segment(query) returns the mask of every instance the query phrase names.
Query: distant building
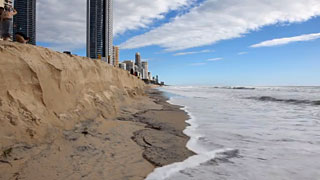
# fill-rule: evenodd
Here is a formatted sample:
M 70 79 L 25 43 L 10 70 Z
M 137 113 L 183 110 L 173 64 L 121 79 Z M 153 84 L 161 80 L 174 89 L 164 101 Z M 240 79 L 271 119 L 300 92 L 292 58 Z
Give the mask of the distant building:
M 18 13 L 18 14 L 14 16 L 13 34 L 16 34 L 17 32 L 22 33 L 26 36 L 30 38 L 29 42 L 27 43 L 31 44 L 36 45 L 36 0 L 15 0 L 14 2 L 14 6 Z M 15 41 L 15 35 L 14 37 L 13 35 L 14 39 Z
M 119 65 L 119 47 L 117 46 L 113 46 L 113 65 L 116 67 L 120 66 Z
M 87 0 L 87 57 L 96 59 L 100 56 L 102 57 L 101 59 L 108 62 L 108 63 L 112 64 L 113 58 L 113 15 L 112 0 Z
M 122 69 L 127 70 L 126 65 L 125 63 L 119 63 L 119 68 Z
M 138 73 L 140 73 L 140 69 L 139 66 L 135 65 L 134 66 L 134 71 Z
M 152 76 L 151 72 L 148 72 L 148 79 L 151 80 L 152 80 Z
M 130 60 L 127 60 L 122 63 L 126 64 L 126 70 L 130 72 L 132 75 L 135 71 L 135 67 L 134 62 Z
M 139 52 L 137 52 L 135 56 L 135 65 L 137 65 L 140 69 L 141 65 L 141 56 Z
M 143 63 L 142 61 L 142 67 L 141 71 L 142 69 L 142 75 L 143 73 L 142 79 L 149 79 L 148 76 L 148 71 L 149 73 L 148 68 L 148 62 L 144 61 Z

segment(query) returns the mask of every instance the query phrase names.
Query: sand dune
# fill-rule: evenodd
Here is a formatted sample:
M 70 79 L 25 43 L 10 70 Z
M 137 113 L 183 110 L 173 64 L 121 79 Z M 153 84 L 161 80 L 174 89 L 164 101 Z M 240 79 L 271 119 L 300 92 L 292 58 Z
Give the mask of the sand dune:
M 120 70 L 100 61 L 76 56 L 71 56 L 40 47 L 6 42 L 0 42 L 0 143 L 0 149 L 19 143 L 26 142 L 24 143 L 41 142 L 47 140 L 48 134 L 52 128 L 60 127 L 64 129 L 70 129 L 79 121 L 90 119 L 95 119 L 100 116 L 107 118 L 116 114 L 118 109 L 118 104 L 124 101 L 128 98 L 143 93 L 144 83 L 124 70 Z
M 39 47 L 0 41 L 0 179 L 23 179 L 44 180 L 102 179 L 115 180 L 124 179 L 139 180 L 143 179 L 156 167 L 183 160 L 193 154 L 184 147 L 188 139 L 182 132 L 186 125 L 185 121 L 187 117 L 186 113 L 180 110 L 178 106 L 169 105 L 159 91 L 149 90 L 143 82 L 125 71 L 111 66 L 101 61 L 75 56 L 71 56 Z

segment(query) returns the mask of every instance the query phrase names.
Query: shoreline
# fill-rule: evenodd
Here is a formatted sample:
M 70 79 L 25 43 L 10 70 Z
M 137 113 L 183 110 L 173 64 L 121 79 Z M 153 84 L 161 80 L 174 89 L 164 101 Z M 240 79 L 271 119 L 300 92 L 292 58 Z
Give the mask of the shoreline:
M 103 116 L 99 116 L 93 119 L 82 120 L 76 124 L 71 128 L 51 129 L 50 135 L 46 142 L 29 144 L 25 143 L 17 143 L 0 156 L 0 179 L 46 179 L 50 180 L 57 179 L 128 179 L 137 180 L 144 179 L 157 168 L 177 162 L 183 161 L 194 154 L 185 146 L 190 139 L 183 132 L 187 126 L 186 122 L 189 118 L 186 112 L 180 109 L 181 106 L 172 105 L 168 103 L 166 98 L 161 91 L 154 89 L 146 89 L 145 95 L 137 96 L 120 103 L 118 112 L 115 116 L 107 118 Z
M 143 157 L 157 167 L 161 167 L 167 165 L 177 162 L 180 162 L 195 154 L 186 147 L 186 145 L 191 138 L 186 135 L 183 132 L 189 124 L 186 121 L 190 118 L 187 112 L 181 109 L 181 106 L 171 104 L 167 102 L 168 98 L 164 96 L 163 92 L 155 89 L 149 89 L 147 92 L 148 96 L 157 104 L 162 106 L 162 109 L 151 109 L 138 113 L 134 115 L 136 121 L 147 124 L 146 129 L 135 132 L 132 139 L 139 145 L 144 148 Z

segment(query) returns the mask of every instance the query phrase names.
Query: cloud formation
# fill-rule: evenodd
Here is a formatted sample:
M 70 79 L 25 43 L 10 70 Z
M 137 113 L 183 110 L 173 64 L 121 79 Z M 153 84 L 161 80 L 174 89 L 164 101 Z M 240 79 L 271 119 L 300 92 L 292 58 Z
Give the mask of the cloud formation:
M 297 42 L 309 41 L 313 40 L 318 39 L 320 38 L 320 33 L 315 33 L 313 34 L 307 34 L 293 37 L 289 37 L 276 39 L 266 41 L 250 46 L 250 47 L 254 48 L 263 47 L 267 47 L 278 46 L 292 43 Z
M 212 59 L 207 59 L 207 61 L 216 61 L 223 60 L 223 58 L 210 58 Z
M 49 44 L 53 48 L 59 50 L 70 50 L 85 47 L 86 39 L 86 0 L 70 0 L 66 1 L 52 0 L 37 0 L 37 41 Z
M 167 50 L 172 51 L 181 50 L 194 47 L 209 45 L 224 40 L 242 37 L 246 34 L 260 29 L 265 26 L 280 23 L 293 23 L 306 21 L 313 17 L 320 15 L 320 0 L 279 0 L 275 1 L 255 0 L 206 0 L 200 5 L 191 9 L 189 13 L 176 17 L 170 22 L 141 35 L 131 38 L 120 46 L 129 49 L 155 45 L 161 46 Z
M 238 55 L 243 55 L 248 54 L 248 52 L 239 52 Z
M 86 4 L 87 0 L 68 0 L 64 1 L 56 0 L 37 0 L 37 41 L 49 44 L 49 46 L 58 50 L 65 50 L 67 49 L 72 50 L 80 48 L 85 48 L 86 38 Z M 114 0 L 114 34 L 121 34 L 128 30 L 133 30 L 141 28 L 146 28 L 156 20 L 164 18 L 165 13 L 187 7 L 192 4 L 193 0 L 141 0 L 137 1 L 127 0 Z
M 196 54 L 205 53 L 214 52 L 214 50 L 210 50 L 206 49 L 206 50 L 197 51 L 183 52 L 176 53 L 172 56 L 180 56 L 187 55 Z
M 146 28 L 156 20 L 158 19 L 162 19 L 165 17 L 164 14 L 170 11 L 176 10 L 178 9 L 187 7 L 192 4 L 194 0 L 151 0 L 153 1 L 147 0 L 141 0 L 137 1 L 129 0 L 113 0 L 114 4 L 114 34 L 119 34 L 123 33 L 128 30 L 133 30 L 141 28 Z

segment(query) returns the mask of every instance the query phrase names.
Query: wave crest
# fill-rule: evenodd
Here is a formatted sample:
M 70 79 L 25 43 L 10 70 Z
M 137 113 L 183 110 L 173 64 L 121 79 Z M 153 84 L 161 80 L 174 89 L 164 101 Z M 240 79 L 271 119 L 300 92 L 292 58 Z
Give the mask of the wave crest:
M 247 99 L 252 99 L 260 101 L 271 102 L 279 102 L 293 104 L 303 104 L 316 105 L 320 105 L 320 100 L 314 101 L 307 100 L 295 99 L 281 99 L 268 96 L 262 96 L 260 97 L 250 97 Z

